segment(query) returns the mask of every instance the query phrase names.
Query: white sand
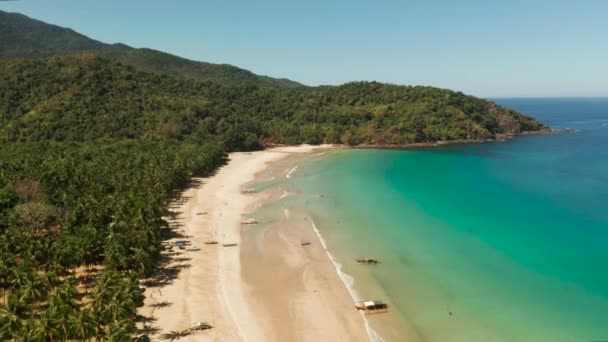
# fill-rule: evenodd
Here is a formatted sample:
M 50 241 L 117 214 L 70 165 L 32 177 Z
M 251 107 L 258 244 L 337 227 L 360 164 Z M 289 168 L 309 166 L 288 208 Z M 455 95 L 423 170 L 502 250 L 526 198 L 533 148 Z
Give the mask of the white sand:
M 182 200 L 171 208 L 179 214 L 174 226 L 180 226 L 175 230 L 188 237 L 176 238 L 189 241 L 202 250 L 192 252 L 174 248 L 170 261 L 164 268 L 178 272 L 177 277 L 164 286 L 147 288 L 145 305 L 139 313 L 153 320 L 147 324 L 151 328 L 150 336 L 155 340 L 172 331 L 183 331 L 202 321 L 213 325 L 212 329 L 179 339 L 185 341 L 284 341 L 286 337 L 290 340 L 323 341 L 362 341 L 367 339 L 363 321 L 352 307 L 352 301 L 327 257 L 311 256 L 298 256 L 302 260 L 315 260 L 305 263 L 304 269 L 300 270 L 302 263 L 283 263 L 271 272 L 290 274 L 288 281 L 268 291 L 268 285 L 253 279 L 243 280 L 241 266 L 241 221 L 245 219 L 246 209 L 263 199 L 263 194 L 241 194 L 242 185 L 253 180 L 255 175 L 266 167 L 268 163 L 296 153 L 309 153 L 319 147 L 305 146 L 285 147 L 250 153 L 232 153 L 228 164 L 220 169 L 213 177 L 196 180 L 202 183 L 184 192 Z M 276 252 L 272 257 L 280 258 L 290 252 L 281 247 L 281 242 L 295 238 L 281 233 L 281 239 L 269 239 L 265 243 L 275 246 Z M 268 265 L 260 262 L 258 267 L 266 267 L 258 273 L 268 272 Z M 341 313 L 335 307 L 351 309 L 347 314 Z M 239 243 L 234 247 L 223 247 L 221 243 Z M 206 245 L 204 241 L 217 240 L 218 245 Z M 254 262 L 247 271 L 256 273 Z

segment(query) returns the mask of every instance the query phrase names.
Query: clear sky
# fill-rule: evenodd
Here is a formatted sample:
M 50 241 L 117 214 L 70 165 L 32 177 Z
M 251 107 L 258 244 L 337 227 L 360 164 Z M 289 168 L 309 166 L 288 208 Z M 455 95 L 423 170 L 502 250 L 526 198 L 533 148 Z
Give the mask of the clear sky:
M 484 97 L 535 96 L 608 96 L 608 1 L 517 0 L 501 1 L 448 0 L 444 1 L 304 0 L 297 1 L 165 0 L 23 0 L 11 2 L 0 1 L 0 9 L 24 14 L 51 23 L 72 28 L 93 38 L 109 43 L 122 42 L 135 47 L 149 47 L 195 60 L 232 64 L 258 73 L 275 77 L 286 77 L 309 85 L 338 84 L 354 80 L 374 80 L 399 84 L 419 84 L 449 88 Z

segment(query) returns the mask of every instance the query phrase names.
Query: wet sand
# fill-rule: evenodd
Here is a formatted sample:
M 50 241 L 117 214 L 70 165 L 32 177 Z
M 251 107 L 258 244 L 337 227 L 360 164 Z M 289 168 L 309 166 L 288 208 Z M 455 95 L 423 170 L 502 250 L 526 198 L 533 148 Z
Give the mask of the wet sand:
M 182 198 L 170 208 L 177 214 L 172 224 L 178 236 L 168 242 L 174 245 L 175 241 L 182 240 L 201 249 L 195 252 L 177 248 L 165 252 L 166 260 L 158 274 L 146 289 L 146 301 L 139 313 L 148 318 L 146 330 L 153 340 L 165 338 L 176 332 L 184 335 L 179 340 L 191 341 L 367 341 L 368 337 L 362 317 L 353 307 L 353 302 L 312 229 L 295 225 L 288 219 L 266 229 L 261 240 L 243 239 L 241 232 L 248 227 L 241 224 L 255 208 L 268 199 L 271 193 L 241 194 L 242 188 L 270 163 L 292 155 L 309 153 L 319 147 L 299 146 L 276 148 L 258 152 L 230 154 L 230 162 L 210 178 L 194 179 L 197 184 L 183 193 Z M 214 327 L 201 332 L 187 332 L 199 322 L 205 322 Z M 301 246 L 303 240 L 311 241 L 311 246 Z M 218 241 L 213 246 L 204 242 Z M 238 244 L 227 248 L 222 244 Z

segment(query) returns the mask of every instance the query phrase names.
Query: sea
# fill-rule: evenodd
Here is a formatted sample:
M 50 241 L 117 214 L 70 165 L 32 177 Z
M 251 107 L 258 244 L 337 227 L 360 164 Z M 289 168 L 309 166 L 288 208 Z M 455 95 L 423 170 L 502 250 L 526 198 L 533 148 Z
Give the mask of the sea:
M 522 136 L 502 142 L 453 145 L 403 150 L 355 149 L 322 151 L 297 161 L 296 165 L 286 165 L 285 177 L 257 185 L 262 189 L 281 187 L 288 194 L 267 208 L 267 215 L 280 215 L 287 208 L 305 210 L 310 218 L 310 228 L 318 231 L 334 261 L 338 272 L 355 300 L 374 299 L 390 304 L 389 313 L 365 316 L 374 339 L 389 341 L 467 342 L 514 341 L 580 342 L 608 341 L 608 98 L 527 98 L 523 99 L 492 99 L 497 103 L 533 116 L 557 130 L 568 129 L 573 131 L 544 135 Z M 357 257 L 371 257 L 382 261 L 377 266 L 365 266 L 354 262 Z

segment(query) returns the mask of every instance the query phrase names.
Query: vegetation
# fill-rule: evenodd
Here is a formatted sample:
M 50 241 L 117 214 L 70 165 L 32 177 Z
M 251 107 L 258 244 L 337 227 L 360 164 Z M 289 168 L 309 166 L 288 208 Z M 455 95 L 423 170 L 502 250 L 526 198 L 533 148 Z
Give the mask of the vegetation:
M 461 139 L 468 140 L 493 139 L 502 134 L 511 134 L 542 129 L 542 125 L 533 119 L 486 101 L 452 91 L 428 87 L 395 86 L 370 82 L 356 82 L 337 87 L 303 89 L 285 89 L 244 86 L 225 86 L 210 82 L 177 79 L 144 72 L 108 60 L 85 54 L 80 56 L 56 57 L 46 60 L 9 61 L 0 63 L 0 140 L 5 142 L 54 141 L 89 141 L 101 139 L 192 139 L 199 142 L 220 140 L 230 150 L 259 148 L 260 144 L 287 143 L 403 144 Z
M 160 244 L 167 232 L 167 204 L 177 190 L 186 186 L 193 175 L 206 175 L 223 163 L 226 151 L 256 149 L 271 143 L 401 144 L 459 139 L 493 139 L 499 135 L 542 129 L 542 125 L 533 119 L 486 101 L 455 92 L 433 88 L 397 86 L 367 82 L 350 83 L 343 86 L 308 89 L 287 89 L 223 85 L 211 82 L 178 79 L 146 72 L 89 54 L 45 59 L 0 62 L 0 281 L 2 297 L 0 313 L 0 339 L 52 340 L 100 338 L 122 340 L 134 333 L 136 307 L 142 304 L 142 293 L 137 280 L 150 273 L 160 256 Z
M 214 64 L 189 60 L 151 49 L 136 49 L 124 44 L 108 44 L 89 38 L 70 29 L 48 24 L 17 13 L 8 13 L 0 10 L 0 59 L 44 58 L 53 56 L 87 52 L 96 54 L 147 71 L 196 80 L 208 80 L 229 85 L 237 85 L 241 84 L 270 87 L 304 87 L 300 83 L 285 79 L 275 79 L 270 77 L 257 75 L 249 71 L 225 64 Z
M 57 56 L 30 60 L 16 59 L 0 61 L 0 295 L 0 340 L 127 340 L 134 334 L 136 309 L 144 301 L 138 279 L 150 275 L 160 257 L 161 242 L 168 235 L 168 204 L 193 176 L 206 176 L 225 162 L 227 151 L 259 149 L 270 144 L 324 143 L 401 145 L 449 140 L 472 141 L 546 129 L 540 122 L 504 107 L 457 92 L 428 87 L 397 86 L 372 82 L 356 82 L 337 87 L 295 87 L 287 81 L 267 79 L 237 68 L 193 62 L 155 51 L 99 43 L 69 30 L 50 26 L 22 16 L 0 12 L 0 58 Z M 188 332 L 173 332 L 166 336 L 180 336 Z M 87 50 L 95 53 L 62 54 Z
M 202 146 L 175 142 L 146 142 L 126 141 L 103 145 L 86 143 L 80 144 L 35 143 L 3 145 L 0 150 L 0 287 L 2 298 L 0 305 L 0 338 L 37 341 L 101 338 L 112 340 L 126 340 L 135 330 L 136 308 L 144 303 L 142 291 L 137 279 L 150 273 L 160 256 L 160 242 L 167 233 L 167 205 L 175 190 L 185 187 L 192 175 L 206 175 L 224 162 L 225 155 L 220 146 L 210 144 Z

